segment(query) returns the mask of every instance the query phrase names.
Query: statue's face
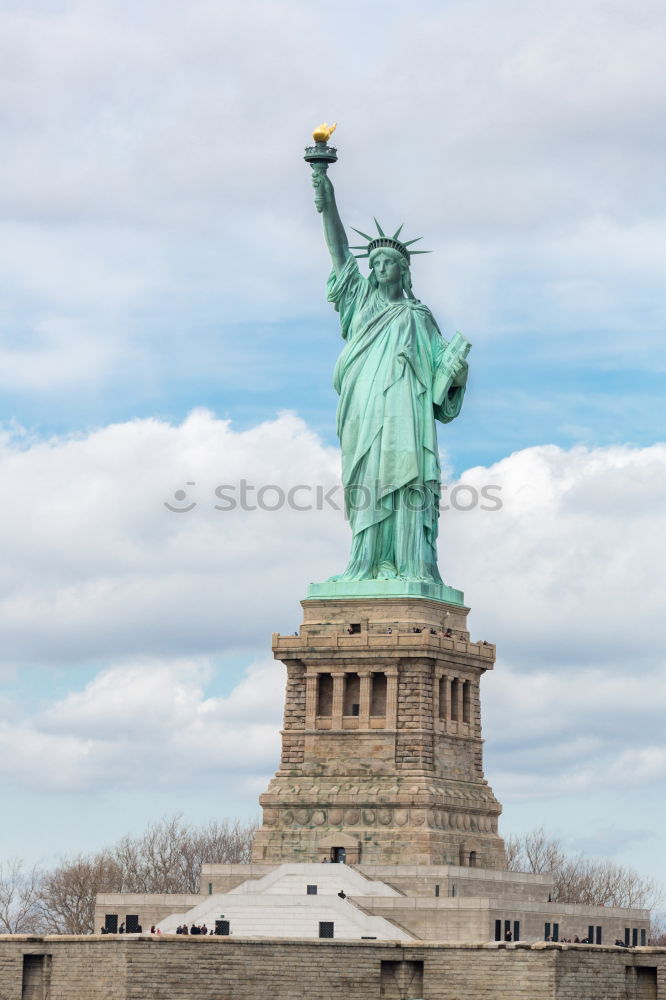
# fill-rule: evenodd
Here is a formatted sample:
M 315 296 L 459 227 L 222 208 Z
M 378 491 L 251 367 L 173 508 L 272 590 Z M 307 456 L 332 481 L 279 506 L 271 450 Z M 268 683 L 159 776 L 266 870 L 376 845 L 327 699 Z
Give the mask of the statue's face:
M 386 285 L 401 282 L 401 270 L 400 263 L 395 254 L 380 250 L 376 250 L 372 255 L 370 263 L 379 285 Z

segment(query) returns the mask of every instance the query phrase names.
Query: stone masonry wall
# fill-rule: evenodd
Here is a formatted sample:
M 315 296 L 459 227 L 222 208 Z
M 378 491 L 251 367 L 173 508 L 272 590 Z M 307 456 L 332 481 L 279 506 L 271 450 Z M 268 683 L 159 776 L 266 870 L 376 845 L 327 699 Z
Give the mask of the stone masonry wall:
M 222 938 L 141 937 L 137 938 L 29 938 L 0 936 L 0 1000 L 21 1000 L 23 954 L 52 955 L 50 1000 L 264 1000 L 268 995 L 273 1000 L 381 1000 L 400 1000 L 409 984 L 426 1000 L 634 1000 L 636 979 L 656 980 L 656 1000 L 666 1000 L 666 950 L 555 946 L 400 945 L 376 942 L 249 940 Z
M 260 800 L 264 820 L 254 839 L 252 857 L 255 862 L 316 861 L 321 841 L 342 835 L 361 845 L 361 860 L 390 863 L 454 863 L 500 867 L 505 863 L 503 843 L 496 830 L 501 808 L 483 776 L 480 725 L 479 677 L 494 664 L 495 648 L 485 642 L 471 643 L 466 627 L 467 609 L 419 598 L 363 600 L 303 601 L 304 622 L 298 635 L 273 635 L 273 652 L 288 668 L 281 765 Z M 456 627 L 453 638 L 444 632 Z
M 432 668 L 429 661 L 406 660 L 401 663 L 399 673 L 398 704 L 398 731 L 396 741 L 395 762 L 398 769 L 432 771 L 433 763 L 433 681 Z
M 435 894 L 435 885 L 439 884 L 440 897 L 452 896 L 454 887 L 456 897 L 502 896 L 516 900 L 546 902 L 553 888 L 553 879 L 549 876 L 518 873 L 504 870 L 495 870 L 450 866 L 394 866 L 362 863 L 355 867 L 368 878 L 385 881 L 408 897 L 432 898 Z
M 306 736 L 305 760 L 309 776 L 349 777 L 371 777 L 375 775 L 389 776 L 395 774 L 395 733 L 383 731 L 360 732 L 356 730 L 331 733 L 324 731 Z
M 283 735 L 282 746 L 281 767 L 286 770 L 302 764 L 304 759 L 304 737 L 302 733 L 305 727 L 305 706 L 306 702 L 305 687 L 305 669 L 303 664 L 297 662 L 288 664 L 284 723 L 285 729 Z
M 0 935 L 0 1000 L 22 1000 L 23 955 L 51 956 L 48 989 L 45 982 L 44 996 L 51 1000 L 126 1000 L 128 955 L 123 943 L 119 948 L 115 939 L 110 937 L 23 937 Z
M 483 777 L 479 762 L 481 755 L 481 741 L 473 737 L 465 739 L 446 736 L 440 736 L 437 740 L 435 750 L 435 760 L 436 770 L 441 773 L 446 773 L 448 777 L 463 781 L 471 781 Z

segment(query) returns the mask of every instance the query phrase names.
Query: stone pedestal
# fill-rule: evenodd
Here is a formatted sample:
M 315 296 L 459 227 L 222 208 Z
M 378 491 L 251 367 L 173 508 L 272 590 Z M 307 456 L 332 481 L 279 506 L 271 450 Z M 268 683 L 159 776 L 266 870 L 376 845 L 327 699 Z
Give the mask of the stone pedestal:
M 253 862 L 321 861 L 328 858 L 368 864 L 450 864 L 497 868 L 505 867 L 503 842 L 496 830 L 501 807 L 483 776 L 479 689 L 480 676 L 494 665 L 494 645 L 469 641 L 466 607 L 418 597 L 345 599 L 303 600 L 304 620 L 298 636 L 273 635 L 273 653 L 288 669 L 281 766 L 260 800 L 264 819 L 253 844 Z

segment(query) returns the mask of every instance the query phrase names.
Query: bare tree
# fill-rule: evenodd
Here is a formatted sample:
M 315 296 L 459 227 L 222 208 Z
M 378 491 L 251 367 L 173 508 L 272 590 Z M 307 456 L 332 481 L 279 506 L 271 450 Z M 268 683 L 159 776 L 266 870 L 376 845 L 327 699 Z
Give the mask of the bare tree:
M 36 867 L 26 869 L 22 860 L 15 858 L 4 863 L 0 862 L 0 932 L 9 934 L 36 933 L 43 929 L 39 905 L 40 873 Z
M 171 817 L 166 817 L 148 827 L 140 838 L 124 837 L 113 850 L 113 855 L 122 873 L 123 891 L 140 892 L 198 892 L 200 871 L 202 863 L 244 863 L 249 861 L 254 824 L 244 824 L 239 821 L 212 821 L 200 828 L 186 825 L 178 814 Z
M 663 913 L 651 914 L 649 937 L 649 945 L 656 946 L 662 947 L 666 946 L 666 914 Z
M 186 825 L 179 814 L 154 822 L 138 837 L 126 835 L 114 846 L 98 853 L 63 859 L 55 869 L 42 877 L 40 907 L 45 925 L 49 930 L 59 933 L 92 933 L 94 929 L 94 911 L 96 894 L 106 892 L 164 893 L 199 892 L 200 869 L 203 863 L 243 863 L 249 860 L 254 824 L 243 824 L 238 821 L 212 821 L 200 827 Z
M 140 837 L 136 838 L 126 835 L 113 850 L 113 855 L 122 874 L 123 891 L 147 893 L 164 892 L 180 892 L 186 881 L 186 865 L 185 856 L 189 830 L 183 823 L 179 814 L 150 825 Z
M 122 877 L 115 860 L 110 852 L 104 851 L 88 856 L 83 855 L 63 859 L 53 871 L 45 873 L 42 878 L 39 904 L 45 928 L 52 933 L 75 934 L 90 933 L 94 932 L 94 914 L 96 893 L 122 891 Z
M 641 875 L 630 867 L 618 864 L 607 859 L 595 861 L 579 855 L 564 859 L 563 863 L 554 871 L 556 897 L 559 901 L 623 907 L 642 907 L 650 909 L 658 906 L 663 896 L 663 891 L 655 880 Z
M 558 870 L 564 863 L 566 859 L 559 840 L 546 834 L 542 827 L 525 835 L 523 839 L 525 854 L 531 870 L 536 873 L 544 873 Z
M 188 847 L 188 880 L 193 889 L 187 891 L 199 891 L 199 878 L 202 865 L 207 863 L 226 864 L 245 864 L 250 862 L 252 841 L 256 828 L 256 823 L 244 823 L 237 820 L 231 822 L 225 821 L 212 821 L 203 826 L 191 831 Z
M 525 864 L 522 855 L 521 839 L 516 835 L 512 834 L 504 838 L 506 865 L 507 870 L 520 872 L 525 870 Z
M 556 871 L 565 862 L 565 857 L 558 839 L 546 834 L 545 829 L 541 827 L 525 834 L 521 837 L 513 836 L 507 839 L 508 848 L 507 853 L 507 868 L 514 871 L 525 871 L 537 874 L 552 872 Z
M 655 880 L 640 875 L 634 869 L 606 860 L 593 860 L 580 855 L 566 855 L 558 838 L 548 835 L 542 827 L 518 837 L 514 836 L 507 838 L 507 860 L 509 870 L 536 873 L 550 873 L 554 881 L 553 899 L 560 902 L 625 907 L 644 907 L 650 909 L 658 905 L 663 898 L 663 891 Z

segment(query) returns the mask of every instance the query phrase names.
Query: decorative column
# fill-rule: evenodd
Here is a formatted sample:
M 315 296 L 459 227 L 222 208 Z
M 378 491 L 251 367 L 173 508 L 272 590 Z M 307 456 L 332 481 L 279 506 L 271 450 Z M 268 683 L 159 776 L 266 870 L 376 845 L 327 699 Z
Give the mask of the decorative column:
M 385 672 L 387 679 L 386 706 L 386 717 L 385 724 L 388 729 L 397 729 L 397 713 L 398 673 L 397 668 L 392 669 L 386 669 Z
M 332 718 L 331 725 L 333 729 L 342 729 L 343 706 L 344 692 L 344 680 L 345 674 L 342 670 L 336 672 L 332 672 L 333 682 L 332 713 Z
M 442 686 L 439 675 L 436 675 L 434 680 L 433 691 L 433 717 L 435 726 L 440 717 L 440 694 L 442 690 Z
M 371 691 L 372 689 L 372 675 L 370 671 L 363 672 L 359 671 L 360 685 L 359 729 L 369 729 L 370 725 Z
M 306 676 L 306 728 L 314 730 L 315 726 L 317 703 L 317 693 L 318 673 L 307 671 Z

